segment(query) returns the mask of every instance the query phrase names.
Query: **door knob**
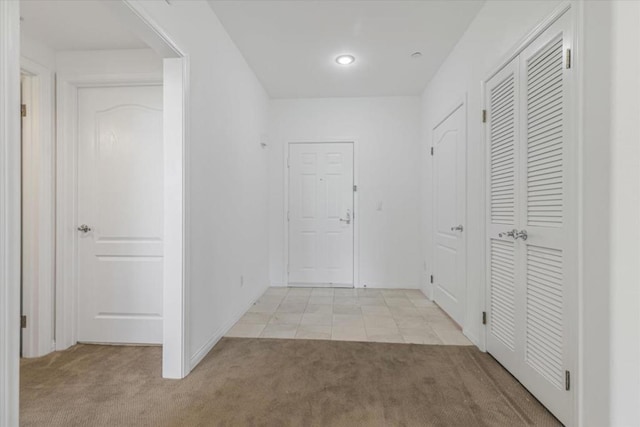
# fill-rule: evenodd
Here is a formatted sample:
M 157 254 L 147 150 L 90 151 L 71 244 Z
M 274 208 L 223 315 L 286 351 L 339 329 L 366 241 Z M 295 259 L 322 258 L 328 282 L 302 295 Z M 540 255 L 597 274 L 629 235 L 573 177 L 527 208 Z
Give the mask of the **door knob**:
M 516 229 L 513 229 L 513 230 L 505 232 L 499 233 L 498 236 L 502 238 L 505 237 L 511 237 L 515 239 L 517 239 L 516 234 L 517 236 L 518 232 Z
M 91 228 L 85 224 L 80 225 L 82 226 L 77 227 L 78 231 L 80 231 L 84 233 L 89 233 L 87 232 L 91 231 Z
M 347 210 L 346 217 L 346 219 L 340 218 L 339 221 L 344 222 L 347 224 L 350 224 L 351 222 L 351 214 L 350 210 Z
M 461 231 L 462 233 L 463 229 L 463 225 L 457 225 L 459 226 L 451 227 L 451 231 Z
M 524 241 L 526 241 L 528 238 L 528 234 L 526 230 L 522 230 L 518 232 L 517 232 L 514 237 L 516 240 L 520 238 Z

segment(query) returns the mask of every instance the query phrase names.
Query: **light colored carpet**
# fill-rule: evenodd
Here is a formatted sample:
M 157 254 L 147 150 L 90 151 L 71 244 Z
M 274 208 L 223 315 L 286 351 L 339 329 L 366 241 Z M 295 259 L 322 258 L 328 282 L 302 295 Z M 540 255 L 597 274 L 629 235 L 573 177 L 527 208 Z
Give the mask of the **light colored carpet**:
M 489 356 L 472 347 L 302 340 L 224 338 L 186 379 L 180 381 L 160 379 L 161 349 L 152 347 L 126 347 L 81 345 L 38 359 L 22 360 L 21 424 L 27 426 L 464 426 L 555 426 L 559 424 L 523 387 Z

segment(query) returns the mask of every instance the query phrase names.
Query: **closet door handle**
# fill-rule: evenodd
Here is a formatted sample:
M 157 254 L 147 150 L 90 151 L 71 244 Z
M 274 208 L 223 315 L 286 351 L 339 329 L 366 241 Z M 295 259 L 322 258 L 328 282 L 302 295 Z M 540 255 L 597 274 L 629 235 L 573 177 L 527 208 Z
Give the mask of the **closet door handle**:
M 522 230 L 518 232 L 517 232 L 514 237 L 516 240 L 520 238 L 521 239 L 525 242 L 528 238 L 528 234 L 526 230 Z
M 516 234 L 517 236 L 518 232 L 517 229 L 515 229 L 508 231 L 499 233 L 498 235 L 500 238 L 509 237 L 513 237 L 511 238 L 517 239 Z

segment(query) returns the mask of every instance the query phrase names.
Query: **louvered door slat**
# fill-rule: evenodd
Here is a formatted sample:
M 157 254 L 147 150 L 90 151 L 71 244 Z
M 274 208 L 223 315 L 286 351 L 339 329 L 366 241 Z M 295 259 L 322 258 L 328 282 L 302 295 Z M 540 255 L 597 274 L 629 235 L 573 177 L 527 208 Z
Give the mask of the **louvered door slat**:
M 515 264 L 513 243 L 496 240 L 493 240 L 491 244 L 491 311 L 492 315 L 491 322 L 491 333 L 506 345 L 509 349 L 513 350 L 515 345 L 514 338 L 515 325 L 514 304 L 515 293 L 514 288 L 514 270 Z
M 564 116 L 563 87 L 563 43 L 561 38 L 549 44 L 534 58 L 529 60 L 527 68 L 527 176 L 528 192 L 527 223 L 533 226 L 563 226 L 563 194 L 559 192 L 547 200 L 537 192 L 540 186 L 552 187 L 561 191 L 563 187 L 564 168 L 563 149 L 563 120 Z
M 514 159 L 515 126 L 514 113 L 517 107 L 515 100 L 515 79 L 513 74 L 507 76 L 491 90 L 490 102 L 491 124 L 490 134 L 491 176 L 491 219 L 494 224 L 512 224 L 514 220 L 514 184 L 515 180 Z
M 516 297 L 516 246 L 512 239 L 506 239 L 498 234 L 516 227 L 517 163 L 519 159 L 517 148 L 519 136 L 518 72 L 517 61 L 513 62 L 499 73 L 487 88 L 487 106 L 489 122 L 487 128 L 488 154 L 488 220 L 491 237 L 487 248 L 489 264 L 488 279 L 489 284 L 488 333 L 489 347 L 494 348 L 494 354 L 499 355 L 504 365 L 512 368 L 516 362 L 518 341 Z

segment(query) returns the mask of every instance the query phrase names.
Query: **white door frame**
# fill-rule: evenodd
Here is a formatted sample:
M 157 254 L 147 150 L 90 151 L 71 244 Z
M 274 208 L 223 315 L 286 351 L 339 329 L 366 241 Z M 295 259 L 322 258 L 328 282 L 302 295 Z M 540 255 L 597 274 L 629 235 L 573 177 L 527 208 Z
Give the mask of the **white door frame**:
M 574 207 L 572 216 L 576 219 L 572 227 L 567 227 L 570 231 L 572 243 L 575 247 L 577 252 L 573 257 L 575 272 L 569 278 L 575 282 L 575 286 L 570 286 L 566 297 L 575 299 L 575 312 L 567 313 L 571 324 L 569 350 L 573 355 L 573 363 L 569 370 L 582 377 L 583 343 L 583 280 L 581 274 L 583 270 L 582 239 L 583 221 L 580 206 L 582 206 L 582 176 L 583 172 L 581 138 L 583 126 L 582 108 L 579 101 L 583 98 L 582 72 L 580 68 L 570 83 L 571 101 L 567 108 L 567 113 L 572 119 L 572 125 L 567 131 L 569 137 L 574 142 L 569 145 L 567 155 L 574 168 L 574 175 L 570 180 L 572 188 L 567 191 L 568 203 Z M 528 33 L 498 64 L 481 82 L 481 100 L 483 111 L 487 110 L 486 97 L 487 91 L 486 86 L 489 81 L 523 51 L 557 20 L 566 13 L 572 14 L 572 21 L 574 26 L 571 59 L 574 67 L 581 68 L 582 62 L 580 32 L 583 27 L 583 11 L 582 0 L 565 0 L 556 7 L 553 12 Z M 484 174 L 484 224 L 485 260 L 484 299 L 481 303 L 481 310 L 486 311 L 490 301 L 490 281 L 488 263 L 488 221 L 488 209 L 490 205 L 489 178 L 489 157 L 487 127 L 483 128 Z M 574 392 L 573 423 L 579 425 L 583 414 L 582 401 L 582 381 L 575 381 L 573 376 L 571 381 L 578 384 Z M 484 352 L 487 348 L 487 327 L 481 329 L 480 348 Z
M 163 241 L 164 252 L 163 265 L 163 341 L 162 372 L 164 378 L 184 378 L 192 369 L 191 359 L 189 353 L 189 324 L 188 320 L 189 306 L 189 243 L 188 185 L 189 111 L 189 56 L 176 40 L 159 25 L 146 10 L 142 0 L 122 0 L 120 1 L 102 1 L 119 19 L 125 25 L 163 58 L 163 129 L 164 151 L 164 230 Z
M 56 350 L 64 350 L 77 343 L 78 305 L 77 249 L 79 237 L 76 228 L 79 224 L 77 220 L 77 209 L 78 205 L 77 194 L 78 184 L 77 177 L 78 165 L 77 161 L 78 149 L 77 131 L 78 127 L 78 90 L 84 88 L 94 88 L 140 86 L 161 86 L 163 82 L 162 75 L 123 75 L 57 75 L 57 112 L 58 120 L 57 151 L 56 246 Z
M 353 288 L 361 288 L 359 280 L 359 206 L 358 161 L 359 157 L 358 152 L 358 145 L 355 139 L 345 139 L 320 139 L 308 141 L 306 140 L 299 140 L 288 142 L 284 147 L 284 206 L 283 225 L 284 223 L 283 282 L 284 286 L 290 286 L 289 281 L 288 269 L 289 261 L 289 223 L 287 215 L 289 210 L 289 158 L 290 146 L 293 144 L 308 144 L 349 143 L 353 145 L 353 179 L 354 185 L 357 190 L 353 192 L 353 211 L 352 220 L 354 229 L 353 238 Z
M 462 112 L 462 122 L 464 126 L 463 132 L 465 152 L 465 164 L 468 165 L 467 104 L 467 93 L 457 98 L 455 102 L 451 103 L 438 117 L 440 118 L 431 128 L 432 137 L 431 140 L 431 149 L 435 148 L 435 142 L 434 137 L 436 128 L 450 117 L 454 113 L 460 108 Z M 463 285 L 464 293 L 464 320 L 460 326 L 465 330 L 468 316 L 467 310 L 467 306 L 469 302 L 468 289 L 467 262 L 467 234 L 468 230 L 467 211 L 467 170 L 464 171 L 464 210 L 462 213 L 462 218 L 463 232 L 459 235 L 463 242 L 460 246 L 463 253 L 464 273 L 464 281 Z M 432 156 L 432 172 L 431 177 L 432 187 L 431 191 L 432 197 L 432 211 L 431 234 L 432 238 L 431 247 L 433 263 L 433 272 L 435 280 L 437 280 L 438 274 L 435 258 L 436 250 L 436 243 L 435 234 L 437 230 L 437 218 L 435 214 L 436 187 L 435 172 L 436 174 L 435 160 Z M 430 285 L 430 296 L 432 300 L 435 298 L 435 291 L 436 283 Z
M 0 100 L 0 425 L 9 427 L 18 426 L 19 412 L 19 375 L 20 293 L 20 258 L 21 246 L 20 225 L 21 221 L 20 204 L 21 170 L 20 118 L 19 114 L 20 98 L 20 24 L 19 1 L 0 1 L 0 91 L 1 95 Z
M 29 147 L 28 156 L 23 152 L 22 167 L 23 165 L 22 186 L 23 207 L 22 214 L 23 245 L 22 285 L 23 293 L 22 310 L 27 319 L 27 327 L 23 329 L 22 350 L 23 357 L 38 357 L 54 351 L 54 313 L 55 239 L 55 178 L 53 124 L 53 72 L 46 67 L 23 56 L 20 61 L 22 73 L 31 84 L 30 98 L 21 100 L 26 105 L 27 113 L 23 121 L 23 127 L 29 129 L 23 133 L 22 144 Z M 27 175 L 30 179 L 25 181 Z

